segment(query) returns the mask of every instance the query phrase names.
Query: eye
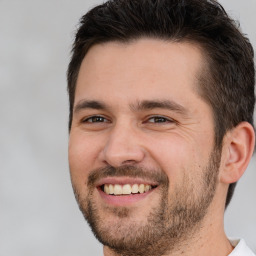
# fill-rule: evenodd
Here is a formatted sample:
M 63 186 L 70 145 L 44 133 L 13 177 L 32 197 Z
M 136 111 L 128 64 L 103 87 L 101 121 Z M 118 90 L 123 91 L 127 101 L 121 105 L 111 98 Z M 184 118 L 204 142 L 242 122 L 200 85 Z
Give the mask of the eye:
M 81 121 L 84 123 L 100 123 L 109 122 L 107 119 L 101 116 L 93 116 L 86 118 Z
M 152 123 L 172 123 L 175 121 L 173 120 L 172 119 L 161 116 L 153 116 L 151 117 L 147 120 L 147 122 Z

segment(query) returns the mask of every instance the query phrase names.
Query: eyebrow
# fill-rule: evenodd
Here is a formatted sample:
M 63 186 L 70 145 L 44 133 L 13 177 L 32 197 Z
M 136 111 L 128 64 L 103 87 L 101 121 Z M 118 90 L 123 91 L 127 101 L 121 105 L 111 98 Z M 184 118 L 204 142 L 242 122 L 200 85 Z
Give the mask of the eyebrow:
M 145 100 L 141 101 L 138 101 L 134 104 L 130 104 L 131 111 L 132 110 L 136 112 L 150 110 L 157 109 L 157 108 L 161 109 L 165 109 L 176 112 L 180 114 L 185 116 L 188 115 L 188 109 L 174 101 L 170 100 Z M 82 110 L 86 109 L 105 110 L 109 109 L 109 107 L 104 103 L 100 101 L 92 100 L 81 100 L 75 105 L 74 109 L 74 113 L 77 113 Z
M 135 111 L 141 111 L 150 110 L 158 108 L 161 109 L 165 109 L 173 111 L 185 116 L 188 115 L 188 109 L 174 101 L 170 100 L 146 100 L 137 102 L 135 105 L 133 104 L 129 106 Z
M 78 113 L 80 111 L 84 109 L 90 109 L 103 110 L 107 109 L 107 107 L 103 102 L 92 100 L 83 100 L 79 101 L 75 106 L 74 109 L 74 113 Z

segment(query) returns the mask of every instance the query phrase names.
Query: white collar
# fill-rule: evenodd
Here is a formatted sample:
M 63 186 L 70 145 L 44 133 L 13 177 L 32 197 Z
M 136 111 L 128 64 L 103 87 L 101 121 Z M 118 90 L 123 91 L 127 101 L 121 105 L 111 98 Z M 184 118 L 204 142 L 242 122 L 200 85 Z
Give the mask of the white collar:
M 250 249 L 246 244 L 244 240 L 245 239 L 229 239 L 231 244 L 232 244 L 233 247 L 235 247 L 234 249 L 229 256 L 256 256 Z

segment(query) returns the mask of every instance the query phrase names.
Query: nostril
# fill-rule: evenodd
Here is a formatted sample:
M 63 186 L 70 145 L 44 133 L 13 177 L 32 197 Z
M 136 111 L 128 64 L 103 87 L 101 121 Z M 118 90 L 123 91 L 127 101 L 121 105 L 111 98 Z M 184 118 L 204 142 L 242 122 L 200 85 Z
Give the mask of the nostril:
M 122 162 L 122 165 L 129 165 L 134 164 L 137 162 L 134 160 L 126 160 Z

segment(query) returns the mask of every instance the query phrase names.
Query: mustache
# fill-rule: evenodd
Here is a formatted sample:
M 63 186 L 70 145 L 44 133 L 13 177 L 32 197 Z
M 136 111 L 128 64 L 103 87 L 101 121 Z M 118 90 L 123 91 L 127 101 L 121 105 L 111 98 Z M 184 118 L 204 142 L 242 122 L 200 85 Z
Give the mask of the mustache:
M 168 185 L 169 181 L 168 177 L 162 170 L 158 169 L 149 169 L 144 167 L 140 167 L 131 165 L 124 165 L 119 167 L 107 166 L 100 168 L 94 169 L 88 176 L 87 184 L 89 188 L 90 187 L 95 186 L 96 182 L 103 178 L 112 177 L 123 177 L 123 176 L 131 178 L 138 178 L 147 179 L 156 182 L 160 185 L 161 184 Z

